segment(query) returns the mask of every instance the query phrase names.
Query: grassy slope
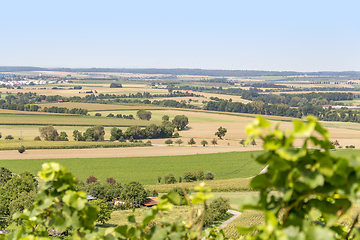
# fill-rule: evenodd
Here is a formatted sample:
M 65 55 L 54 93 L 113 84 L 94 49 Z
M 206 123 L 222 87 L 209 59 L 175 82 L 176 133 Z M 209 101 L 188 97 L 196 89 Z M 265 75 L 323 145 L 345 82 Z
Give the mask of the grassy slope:
M 56 161 L 63 165 L 77 177 L 81 180 L 84 180 L 91 175 L 93 175 L 103 182 L 110 176 L 122 183 L 133 181 L 138 181 L 144 184 L 156 184 L 158 175 L 164 179 L 166 174 L 173 173 L 177 179 L 188 171 L 197 171 L 201 169 L 205 172 L 210 171 L 215 172 L 215 179 L 229 179 L 249 177 L 261 171 L 262 166 L 257 164 L 250 155 L 257 152 L 231 152 L 229 153 L 206 154 L 200 155 L 170 156 L 158 157 L 111 158 L 85 159 L 56 159 Z M 0 166 L 8 168 L 15 173 L 19 173 L 25 170 L 36 173 L 40 170 L 41 164 L 45 162 L 54 161 L 50 159 L 42 160 L 8 160 L 0 161 Z

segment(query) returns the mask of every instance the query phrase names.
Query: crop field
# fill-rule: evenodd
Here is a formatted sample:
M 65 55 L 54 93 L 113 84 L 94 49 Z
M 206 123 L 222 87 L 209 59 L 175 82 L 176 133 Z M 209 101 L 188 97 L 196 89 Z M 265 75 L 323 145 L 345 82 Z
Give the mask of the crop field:
M 207 181 L 205 182 L 207 186 L 211 188 L 215 197 L 223 196 L 230 199 L 230 204 L 235 208 L 237 207 L 242 196 L 249 194 L 253 194 L 249 184 L 250 184 L 251 178 L 236 178 L 232 179 L 226 179 Z M 191 192 L 195 191 L 194 188 L 199 185 L 199 182 L 181 182 L 183 183 L 167 184 L 147 185 L 143 186 L 148 190 L 152 191 L 155 190 L 160 193 L 164 193 L 168 192 L 175 187 L 179 187 L 183 186 L 188 188 Z
M 164 180 L 165 175 L 172 173 L 178 180 L 185 172 L 192 171 L 197 171 L 201 169 L 205 172 L 212 171 L 215 175 L 215 179 L 223 179 L 244 178 L 252 176 L 260 172 L 263 167 L 254 161 L 251 155 L 255 152 L 232 152 L 228 153 L 204 154 L 195 155 L 173 156 L 149 157 L 115 158 L 76 159 L 58 159 L 8 160 L 0 161 L 0 166 L 8 168 L 13 172 L 18 173 L 27 170 L 35 174 L 41 169 L 41 164 L 45 162 L 54 161 L 58 162 L 64 166 L 77 177 L 84 182 L 88 176 L 93 175 L 103 182 L 109 177 L 112 177 L 119 182 L 124 183 L 132 181 L 137 181 L 148 185 L 157 183 L 157 177 L 161 175 Z

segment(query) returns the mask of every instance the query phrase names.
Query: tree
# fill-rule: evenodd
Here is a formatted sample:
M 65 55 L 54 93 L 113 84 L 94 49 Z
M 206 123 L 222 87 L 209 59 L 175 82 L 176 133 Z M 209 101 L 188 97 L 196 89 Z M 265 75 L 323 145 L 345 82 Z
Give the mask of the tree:
M 244 148 L 245 146 L 245 141 L 246 143 L 245 139 L 241 139 L 239 143 L 242 145 L 243 145 Z
M 217 136 L 221 139 L 223 138 L 221 137 L 224 137 L 227 132 L 227 129 L 220 126 L 218 129 L 218 131 L 214 134 Z
M 137 111 L 137 116 L 140 118 L 138 119 L 145 120 L 149 121 L 151 118 L 152 113 L 149 111 L 143 110 L 145 109 L 141 109 Z
M 201 142 L 201 146 L 202 144 L 204 148 L 208 143 L 206 140 L 202 140 Z
M 191 138 L 188 142 L 188 144 L 192 146 L 192 145 L 196 144 L 195 140 L 193 139 L 195 138 Z
M 172 121 L 175 126 L 178 130 L 184 130 L 186 126 L 187 126 L 189 122 L 187 117 L 184 115 L 177 115 Z
M 110 86 L 110 88 L 122 88 L 122 84 L 118 83 L 111 83 Z
M 103 115 L 100 113 L 95 113 L 95 116 L 100 117 Z
M 66 132 L 62 131 L 60 132 L 59 141 L 68 141 L 68 134 L 67 136 Z
M 111 133 L 111 138 L 110 136 L 111 141 L 119 140 L 123 135 L 123 133 L 121 129 L 119 128 L 113 127 L 112 129 L 111 127 L 110 135 Z
M 2 135 L 0 131 L 0 140 L 2 137 Z
M 158 184 L 162 183 L 161 182 L 162 177 L 160 176 L 158 176 L 157 181 L 158 179 Z
M 132 181 L 131 183 L 125 184 L 122 192 L 121 197 L 124 200 L 131 200 L 136 202 L 134 203 L 139 203 L 139 204 L 143 202 L 147 199 L 148 195 L 142 184 L 138 182 Z
M 111 219 L 111 212 L 112 212 L 109 208 L 107 203 L 103 200 L 102 199 L 99 199 L 89 202 L 93 205 L 97 207 L 98 207 L 99 211 L 97 217 L 97 221 L 103 224 L 107 221 Z
M 180 139 L 176 140 L 175 143 L 179 145 L 179 146 L 184 142 Z
M 47 141 L 59 141 L 59 135 L 57 131 L 52 125 L 48 125 L 48 126 L 40 128 L 39 127 L 40 136 L 46 140 Z
M 251 143 L 249 143 L 253 146 L 257 145 L 256 141 L 254 140 L 256 139 L 252 139 Z
M 177 181 L 174 176 L 173 174 L 169 173 L 170 174 L 166 175 L 164 179 L 166 185 L 167 184 L 173 184 L 177 182 Z
M 104 128 L 103 126 L 95 126 L 87 129 L 83 135 L 83 138 L 87 141 L 104 141 L 104 137 L 105 133 Z
M 168 138 L 165 142 L 165 144 L 169 145 L 172 144 L 173 144 L 173 140 L 169 139 Z
M 214 138 L 211 142 L 211 144 L 215 145 L 214 146 L 218 144 L 217 141 L 218 140 Z
M 36 136 L 34 139 L 34 141 L 41 141 L 41 140 L 40 136 Z
M 163 115 L 162 119 L 164 122 L 168 122 L 169 120 L 169 116 L 167 115 Z
M 143 138 L 143 132 L 140 127 L 136 125 L 133 125 L 129 127 L 124 133 L 125 140 L 126 139 L 130 139 L 131 136 L 134 139 L 139 139 Z
M 9 169 L 2 167 L 0 169 L 0 187 L 6 184 L 8 180 L 9 181 L 12 177 L 12 173 Z

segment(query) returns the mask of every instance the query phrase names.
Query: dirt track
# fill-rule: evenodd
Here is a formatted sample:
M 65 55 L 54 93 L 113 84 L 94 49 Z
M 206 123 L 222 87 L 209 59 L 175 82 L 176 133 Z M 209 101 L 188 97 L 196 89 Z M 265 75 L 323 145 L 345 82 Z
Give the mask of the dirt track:
M 118 148 L 108 148 L 86 149 L 50 149 L 30 150 L 26 150 L 22 155 L 16 150 L 12 150 L 0 151 L 0 160 L 27 159 L 40 159 L 73 158 L 101 158 L 124 157 L 136 157 L 159 156 L 189 155 L 198 154 L 216 153 L 223 152 L 246 151 L 260 150 L 260 147 L 227 147 L 215 146 L 217 147 L 209 146 L 205 147 L 199 146 L 154 146 L 150 147 L 140 147 Z

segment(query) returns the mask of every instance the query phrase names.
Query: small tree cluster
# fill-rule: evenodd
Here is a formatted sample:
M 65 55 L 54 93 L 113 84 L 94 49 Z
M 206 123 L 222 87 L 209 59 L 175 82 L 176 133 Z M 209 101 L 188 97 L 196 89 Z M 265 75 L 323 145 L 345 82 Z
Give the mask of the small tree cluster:
M 95 126 L 89 128 L 83 133 L 79 132 L 78 130 L 74 130 L 73 132 L 73 136 L 75 141 L 104 141 L 104 137 L 105 133 L 104 128 L 103 126 Z
M 45 139 L 43 140 L 50 141 L 68 141 L 68 136 L 66 132 L 60 132 L 60 136 L 57 130 L 51 125 L 48 125 L 48 126 L 40 128 L 39 127 L 40 136 Z M 37 141 L 40 138 L 35 137 Z
M 166 175 L 164 179 L 166 185 L 167 184 L 173 184 L 177 182 L 177 181 L 173 174 L 169 173 L 170 174 Z
M 204 180 L 205 176 L 203 170 L 198 170 L 200 171 L 188 172 L 185 173 L 183 178 L 185 182 L 189 182 L 200 181 Z
M 149 121 L 151 118 L 152 113 L 149 111 L 143 110 L 145 109 L 142 109 L 138 110 L 136 115 L 140 118 L 138 119 L 145 120 Z

